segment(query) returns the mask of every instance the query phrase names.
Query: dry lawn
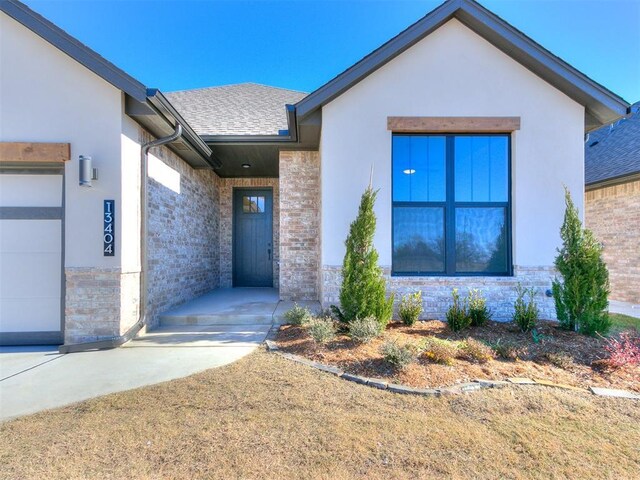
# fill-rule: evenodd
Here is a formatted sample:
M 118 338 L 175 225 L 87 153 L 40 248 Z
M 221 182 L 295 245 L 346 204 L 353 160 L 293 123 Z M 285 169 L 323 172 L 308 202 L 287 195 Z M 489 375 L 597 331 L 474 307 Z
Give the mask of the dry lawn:
M 640 402 L 600 398 L 576 392 L 536 387 L 512 387 L 502 390 L 486 390 L 462 396 L 435 398 L 404 396 L 361 386 L 260 351 L 234 364 L 180 380 L 108 396 L 24 418 L 0 425 L 0 479 L 64 478 L 68 479 L 213 478 L 302 478 L 307 479 L 386 478 L 569 478 L 626 479 L 637 478 L 640 470 Z

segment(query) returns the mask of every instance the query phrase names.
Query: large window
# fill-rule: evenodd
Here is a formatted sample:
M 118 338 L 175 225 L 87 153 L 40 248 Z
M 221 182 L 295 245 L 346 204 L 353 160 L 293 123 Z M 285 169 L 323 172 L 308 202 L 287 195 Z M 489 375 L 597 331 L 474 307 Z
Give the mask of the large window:
M 393 275 L 507 275 L 511 274 L 510 227 L 510 139 L 508 135 L 409 135 L 395 134 L 393 140 Z

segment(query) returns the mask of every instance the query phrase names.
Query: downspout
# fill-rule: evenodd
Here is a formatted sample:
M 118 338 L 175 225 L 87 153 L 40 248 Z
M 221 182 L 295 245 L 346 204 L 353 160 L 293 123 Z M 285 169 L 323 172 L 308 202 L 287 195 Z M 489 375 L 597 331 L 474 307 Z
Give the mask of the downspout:
M 140 200 L 141 204 L 140 239 L 140 258 L 141 262 L 140 281 L 140 310 L 138 321 L 122 335 L 92 342 L 62 345 L 58 348 L 60 353 L 71 353 L 116 348 L 130 341 L 145 326 L 147 319 L 147 301 L 148 283 L 147 272 L 148 268 L 147 247 L 148 216 L 147 212 L 148 198 L 148 152 L 152 148 L 173 142 L 181 136 L 183 129 L 179 122 L 171 135 L 157 139 L 142 145 L 141 154 L 141 183 Z

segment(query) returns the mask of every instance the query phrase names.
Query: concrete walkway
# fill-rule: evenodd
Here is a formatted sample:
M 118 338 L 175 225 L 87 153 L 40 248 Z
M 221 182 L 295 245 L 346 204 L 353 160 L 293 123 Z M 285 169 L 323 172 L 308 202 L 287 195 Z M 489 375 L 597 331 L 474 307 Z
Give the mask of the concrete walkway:
M 631 303 L 612 300 L 610 300 L 609 305 L 609 311 L 612 313 L 617 313 L 626 315 L 637 318 L 640 318 L 640 305 Z
M 265 339 L 270 327 L 269 325 L 233 325 L 200 327 L 160 328 L 140 337 L 119 349 L 60 355 L 55 347 L 0 347 L 0 421 L 48 409 L 62 406 L 103 395 L 167 381 L 231 363 L 250 353 Z
M 163 327 L 170 326 L 222 325 L 261 324 L 279 324 L 284 322 L 284 313 L 294 306 L 294 302 L 280 300 L 279 290 L 274 288 L 254 287 L 241 287 L 237 288 L 222 288 L 214 290 L 159 315 L 160 323 Z M 322 309 L 319 301 L 299 301 L 299 305 L 309 308 L 312 312 L 317 313 Z

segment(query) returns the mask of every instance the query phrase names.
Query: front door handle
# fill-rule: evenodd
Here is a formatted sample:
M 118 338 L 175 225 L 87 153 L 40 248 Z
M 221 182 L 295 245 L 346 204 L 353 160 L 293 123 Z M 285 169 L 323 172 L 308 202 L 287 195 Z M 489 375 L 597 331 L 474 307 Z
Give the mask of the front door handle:
M 268 251 L 268 260 L 270 261 L 272 260 L 271 253 L 271 248 L 269 248 Z

